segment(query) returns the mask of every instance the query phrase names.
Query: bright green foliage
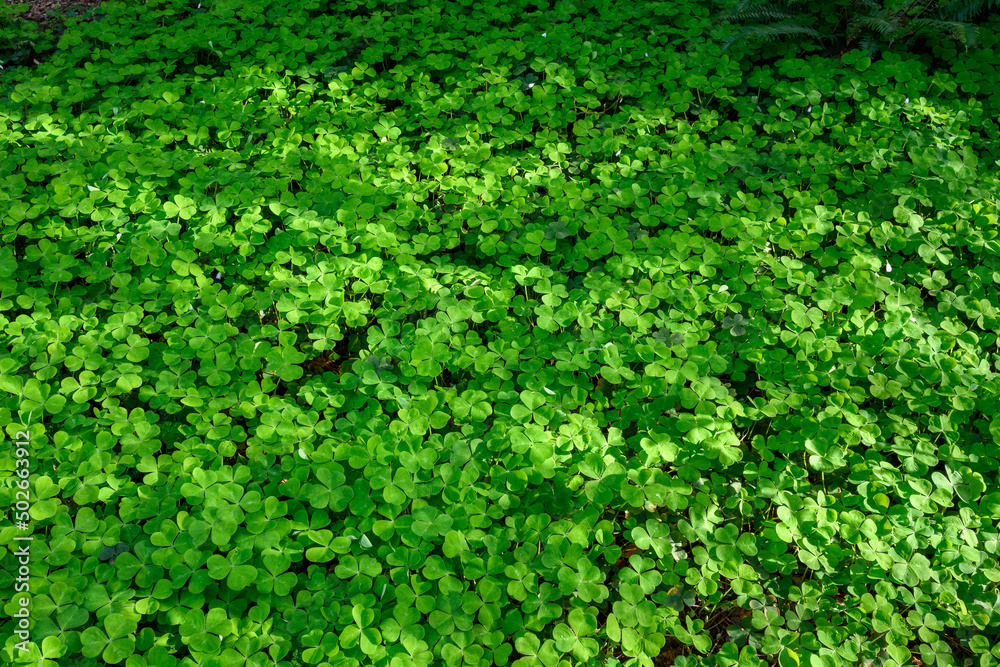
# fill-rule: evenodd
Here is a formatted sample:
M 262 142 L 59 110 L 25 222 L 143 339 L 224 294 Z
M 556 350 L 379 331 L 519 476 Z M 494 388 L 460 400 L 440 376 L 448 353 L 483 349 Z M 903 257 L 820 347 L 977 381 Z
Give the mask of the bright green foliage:
M 70 26 L 37 70 L 4 70 L 0 103 L 0 468 L 14 472 L 17 432 L 30 430 L 32 627 L 29 651 L 15 649 L 15 485 L 0 488 L 4 660 L 32 665 L 418 667 L 650 667 L 670 660 L 682 667 L 994 666 L 1000 663 L 1000 385 L 996 331 L 1000 321 L 1000 55 L 994 22 L 982 24 L 974 57 L 935 43 L 945 67 L 890 52 L 875 63 L 860 49 L 829 59 L 789 46 L 780 58 L 737 63 L 710 37 L 712 16 L 703 3 L 519 2 L 267 2 L 153 0 L 105 5 L 107 20 Z

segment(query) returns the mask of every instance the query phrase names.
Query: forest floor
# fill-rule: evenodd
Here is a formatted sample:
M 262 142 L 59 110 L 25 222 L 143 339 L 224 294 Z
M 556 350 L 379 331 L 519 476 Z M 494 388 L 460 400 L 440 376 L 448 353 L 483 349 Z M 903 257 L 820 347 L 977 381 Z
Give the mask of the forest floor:
M 66 17 L 82 17 L 86 20 L 93 20 L 94 16 L 93 9 L 102 4 L 103 0 L 5 0 L 7 5 L 23 4 L 29 7 L 17 16 L 21 18 L 37 22 L 44 27 L 49 27 L 51 23 L 61 23 L 60 19 Z
M 88 22 L 100 19 L 103 15 L 99 8 L 104 0 L 33 0 L 27 1 L 3 0 L 7 6 L 18 6 L 22 9 L 19 13 L 0 18 L 0 29 L 15 27 L 7 36 L 0 32 L 0 62 L 4 68 L 14 66 L 31 69 L 48 59 L 53 54 L 51 50 L 36 51 L 37 45 L 29 34 L 43 35 L 49 33 L 53 36 L 53 45 L 65 31 L 65 19 L 74 18 L 82 22 Z M 26 34 L 24 29 L 33 22 L 36 26 Z

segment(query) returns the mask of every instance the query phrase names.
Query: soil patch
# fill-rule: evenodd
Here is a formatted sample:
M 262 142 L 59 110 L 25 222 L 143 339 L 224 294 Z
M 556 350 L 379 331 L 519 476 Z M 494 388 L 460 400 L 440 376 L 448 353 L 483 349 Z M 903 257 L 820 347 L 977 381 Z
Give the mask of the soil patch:
M 29 36 L 32 31 L 31 23 L 35 24 L 33 31 L 40 37 L 49 31 L 56 41 L 65 31 L 64 19 L 75 18 L 83 22 L 91 22 L 103 16 L 99 8 L 104 0 L 32 0 L 28 1 L 2 0 L 7 6 L 18 5 L 26 5 L 27 9 L 6 18 L 0 27 L 14 23 L 10 38 L 5 41 L 0 39 L 0 61 L 6 69 L 16 67 L 31 69 L 45 61 L 52 52 L 44 49 L 40 53 L 34 49 L 42 47 Z
M 28 5 L 28 9 L 16 15 L 20 18 L 36 22 L 45 27 L 55 27 L 50 25 L 53 21 L 61 23 L 61 17 L 78 17 L 84 20 L 93 20 L 95 14 L 94 9 L 102 4 L 104 0 L 22 0 L 18 1 L 12 0 L 4 0 L 6 5 L 24 4 Z

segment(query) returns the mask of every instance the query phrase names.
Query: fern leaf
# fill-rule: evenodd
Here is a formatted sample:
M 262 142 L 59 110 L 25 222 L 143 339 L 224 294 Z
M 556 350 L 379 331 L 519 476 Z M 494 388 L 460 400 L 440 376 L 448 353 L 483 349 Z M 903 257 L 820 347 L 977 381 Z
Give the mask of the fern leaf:
M 1000 0 L 952 0 L 940 8 L 936 18 L 939 20 L 965 23 L 981 14 L 985 9 L 994 10 L 1000 8 Z
M 855 22 L 859 25 L 875 31 L 884 36 L 892 34 L 899 30 L 899 26 L 880 17 L 874 16 L 863 16 L 855 18 Z
M 727 21 L 732 22 L 757 22 L 771 20 L 790 20 L 795 18 L 795 16 L 767 6 L 755 7 L 742 10 L 730 10 L 719 13 L 716 17 L 717 22 Z
M 723 43 L 722 53 L 726 51 L 731 45 L 747 41 L 761 39 L 767 41 L 772 41 L 781 37 L 794 34 L 803 34 L 818 38 L 822 40 L 825 36 L 813 29 L 802 25 L 794 24 L 774 24 L 768 25 L 741 26 L 728 38 Z
M 859 42 L 859 48 L 863 49 L 867 52 L 867 56 L 872 59 L 881 51 L 882 43 L 871 34 L 866 34 Z
M 956 0 L 945 5 L 938 11 L 937 18 L 941 20 L 958 21 L 965 22 L 977 15 L 982 11 L 982 0 Z
M 978 30 L 974 24 L 952 21 L 945 21 L 930 19 L 916 19 L 909 25 L 915 34 L 934 34 L 951 37 L 958 40 L 966 49 L 976 44 L 978 34 Z
M 741 0 L 736 6 L 718 13 L 715 17 L 716 22 L 726 21 L 747 23 L 752 22 L 758 22 L 762 20 L 776 20 L 791 19 L 795 17 L 795 12 L 791 12 L 787 2 L 783 0 Z
M 858 0 L 859 4 L 864 5 L 870 12 L 875 11 L 881 11 L 883 8 L 881 3 L 877 0 Z

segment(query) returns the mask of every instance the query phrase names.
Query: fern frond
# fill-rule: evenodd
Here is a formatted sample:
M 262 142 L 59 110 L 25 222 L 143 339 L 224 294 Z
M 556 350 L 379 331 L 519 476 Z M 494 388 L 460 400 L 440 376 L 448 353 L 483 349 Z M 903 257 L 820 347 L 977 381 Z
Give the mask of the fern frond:
M 917 19 L 909 24 L 915 34 L 928 34 L 947 35 L 956 39 L 967 49 L 975 44 L 978 36 L 978 29 L 974 24 L 952 21 L 945 21 L 930 19 Z
M 799 13 L 793 9 L 794 0 L 742 0 L 735 6 L 717 13 L 714 18 L 716 24 L 724 21 L 749 23 L 765 20 L 783 20 L 794 19 Z
M 857 3 L 862 5 L 869 10 L 869 12 L 875 11 L 879 11 L 883 10 L 882 3 L 877 0 L 856 0 Z
M 877 16 L 860 16 L 855 19 L 856 24 L 875 31 L 884 36 L 897 32 L 899 30 L 899 26 L 892 22 Z
M 987 9 L 992 10 L 1000 9 L 1000 0 L 952 0 L 940 8 L 936 18 L 939 20 L 965 23 L 976 17 L 982 12 Z
M 824 35 L 809 27 L 797 24 L 774 24 L 766 25 L 741 26 L 728 38 L 723 43 L 722 53 L 726 51 L 732 45 L 741 42 L 760 39 L 767 41 L 772 41 L 781 37 L 794 34 L 804 34 L 824 40 Z
M 729 10 L 719 13 L 716 17 L 716 22 L 728 21 L 731 22 L 757 22 L 771 20 L 790 20 L 795 18 L 795 15 L 786 13 L 778 9 L 766 5 L 758 7 L 756 6 L 742 10 Z
M 881 51 L 882 43 L 871 34 L 866 34 L 859 42 L 859 48 L 863 49 L 867 52 L 867 56 L 872 59 Z

